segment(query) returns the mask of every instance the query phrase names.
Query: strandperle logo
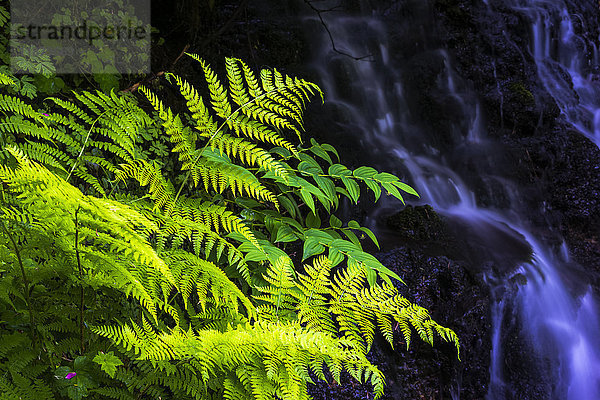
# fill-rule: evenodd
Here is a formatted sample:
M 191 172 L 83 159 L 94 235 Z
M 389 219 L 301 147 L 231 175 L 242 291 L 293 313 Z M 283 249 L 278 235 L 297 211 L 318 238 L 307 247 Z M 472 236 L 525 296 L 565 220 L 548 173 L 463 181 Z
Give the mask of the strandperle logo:
M 99 26 L 94 23 L 84 20 L 80 26 L 62 26 L 42 25 L 42 26 L 30 24 L 27 26 L 13 26 L 14 39 L 30 39 L 35 40 L 39 39 L 58 40 L 85 40 L 91 45 L 93 40 L 99 39 L 120 40 L 143 39 L 150 35 L 145 26 L 135 26 L 133 21 L 129 20 L 126 26 L 113 26 L 109 25 L 104 27 Z
M 150 72 L 150 41 L 151 37 L 150 16 L 150 0 L 79 0 L 75 2 L 71 0 L 56 0 L 45 2 L 35 2 L 35 7 L 30 0 L 11 0 L 11 35 L 10 39 L 11 61 L 11 69 L 13 73 L 27 73 L 31 65 L 42 62 L 55 74 L 142 74 Z

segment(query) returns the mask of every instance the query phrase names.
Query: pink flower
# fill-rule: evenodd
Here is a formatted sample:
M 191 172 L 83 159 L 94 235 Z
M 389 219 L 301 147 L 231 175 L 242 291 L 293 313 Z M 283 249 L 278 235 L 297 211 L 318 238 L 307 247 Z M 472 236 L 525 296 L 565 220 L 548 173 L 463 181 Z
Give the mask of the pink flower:
M 65 378 L 66 379 L 71 379 L 77 375 L 77 373 L 73 372 L 71 372 L 67 374 Z

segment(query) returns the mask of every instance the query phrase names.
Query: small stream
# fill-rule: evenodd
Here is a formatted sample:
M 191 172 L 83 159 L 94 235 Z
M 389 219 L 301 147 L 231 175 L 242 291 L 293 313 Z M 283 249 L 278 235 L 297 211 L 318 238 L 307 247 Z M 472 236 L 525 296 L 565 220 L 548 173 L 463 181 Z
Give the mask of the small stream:
M 349 16 L 341 12 L 324 14 L 326 21 L 339 50 L 365 59 L 356 60 L 332 50 L 330 39 L 316 21 L 307 24 L 313 33 L 314 66 L 326 95 L 326 103 L 334 107 L 340 118 L 339 129 L 353 133 L 355 142 L 369 153 L 372 164 L 399 174 L 420 193 L 421 198 L 412 204 L 427 204 L 469 233 L 464 239 L 476 241 L 489 261 L 480 266 L 490 287 L 492 301 L 491 362 L 487 400 L 521 398 L 506 378 L 503 345 L 506 322 L 516 320 L 506 312 L 514 313 L 523 326 L 521 337 L 536 354 L 541 370 L 548 370 L 552 399 L 600 400 L 600 329 L 597 300 L 585 278 L 573 278 L 569 248 L 547 227 L 541 235 L 539 227 L 528 226 L 529 214 L 538 211 L 524 209 L 519 186 L 505 178 L 495 162 L 499 146 L 488 136 L 476 90 L 455 71 L 450 50 L 438 46 L 427 2 L 413 2 L 409 15 L 400 26 L 394 26 L 396 34 L 416 37 L 415 48 L 400 55 L 393 54 L 396 44 L 388 42 L 391 34 L 377 13 L 365 12 L 363 16 Z M 512 5 L 532 21 L 532 48 L 541 78 L 568 121 L 584 135 L 600 145 L 600 87 L 592 72 L 598 65 L 598 48 L 576 34 L 573 26 L 577 17 L 560 1 L 510 0 Z M 422 100 L 419 96 L 419 74 L 417 59 L 435 66 L 430 91 L 446 116 L 443 125 L 431 124 L 437 117 L 423 112 Z M 484 191 L 507 200 L 502 204 L 489 203 L 484 207 L 476 194 Z M 400 209 L 402 204 L 383 198 L 383 203 L 374 213 Z M 460 393 L 452 393 L 452 399 L 460 399 Z M 568 76 L 572 77 L 574 85 L 570 88 Z

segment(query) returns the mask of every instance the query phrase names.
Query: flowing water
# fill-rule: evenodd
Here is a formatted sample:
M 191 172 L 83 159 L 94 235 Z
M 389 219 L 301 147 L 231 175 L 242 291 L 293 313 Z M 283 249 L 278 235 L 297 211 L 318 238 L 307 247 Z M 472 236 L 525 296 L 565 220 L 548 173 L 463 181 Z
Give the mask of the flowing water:
M 480 105 L 474 88 L 456 73 L 449 50 L 437 46 L 426 1 L 412 3 L 411 17 L 394 27 L 396 38 L 408 37 L 413 48 L 388 42 L 390 34 L 377 15 L 361 16 L 327 13 L 325 20 L 339 50 L 361 59 L 357 60 L 334 51 L 328 35 L 313 39 L 315 67 L 326 95 L 326 103 L 335 108 L 340 120 L 340 129 L 354 134 L 354 143 L 368 150 L 378 166 L 404 175 L 422 196 L 415 204 L 430 204 L 439 212 L 471 232 L 493 265 L 505 264 L 500 272 L 482 266 L 492 294 L 492 346 L 488 400 L 520 397 L 505 377 L 503 339 L 508 310 L 518 315 L 523 327 L 522 340 L 527 340 L 541 364 L 550 365 L 549 374 L 545 379 L 551 382 L 551 399 L 600 400 L 600 329 L 597 304 L 585 279 L 571 279 L 572 265 L 566 245 L 558 246 L 533 233 L 525 214 L 539 211 L 523 209 L 519 187 L 502 177 L 503 171 L 494 168 L 498 149 L 493 140 L 487 137 Z M 600 142 L 600 92 L 591 71 L 598 62 L 598 49 L 578 36 L 573 25 L 576 18 L 560 1 L 514 0 L 514 7 L 532 20 L 532 52 L 535 56 L 540 77 L 570 123 L 591 139 Z M 507 199 L 502 205 L 491 202 L 484 208 L 475 194 L 477 182 L 492 196 Z M 435 104 L 423 103 L 419 96 L 420 74 L 426 75 Z M 432 124 L 437 112 L 446 115 L 443 126 Z M 401 205 L 385 198 L 383 208 L 399 209 Z M 460 399 L 459 382 L 455 382 L 451 398 Z M 561 72 L 567 71 L 574 83 L 572 90 Z M 311 31 L 324 31 L 317 20 L 312 22 Z M 513 286 L 515 276 L 523 283 Z M 555 44 L 558 35 L 561 45 Z

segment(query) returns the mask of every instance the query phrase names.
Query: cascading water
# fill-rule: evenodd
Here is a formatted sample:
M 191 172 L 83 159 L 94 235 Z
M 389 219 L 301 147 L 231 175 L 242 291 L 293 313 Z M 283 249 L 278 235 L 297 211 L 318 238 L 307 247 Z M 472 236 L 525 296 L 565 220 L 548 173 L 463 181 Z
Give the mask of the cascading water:
M 540 78 L 546 89 L 554 99 L 568 122 L 600 147 L 600 55 L 598 45 L 600 41 L 600 32 L 593 32 L 592 27 L 587 24 L 584 16 L 594 7 L 598 7 L 598 3 L 591 0 L 510 0 L 506 2 L 531 21 L 531 52 L 535 60 Z
M 327 14 L 326 22 L 339 50 L 358 57 L 368 55 L 368 59 L 356 60 L 332 50 L 329 37 L 324 35 L 315 51 L 316 67 L 329 104 L 333 104 L 341 115 L 343 128 L 356 131 L 361 145 L 377 154 L 379 166 L 405 172 L 421 195 L 420 204 L 431 204 L 439 213 L 470 227 L 496 255 L 495 261 L 512 260 L 502 276 L 487 270 L 486 279 L 492 289 L 492 348 L 488 400 L 519 397 L 504 376 L 502 338 L 504 316 L 509 302 L 522 322 L 524 334 L 542 362 L 551 364 L 551 399 L 600 400 L 600 349 L 598 309 L 588 283 L 568 281 L 570 262 L 565 245 L 558 250 L 531 233 L 519 208 L 519 193 L 501 177 L 502 171 L 490 171 L 489 165 L 478 172 L 466 167 L 455 154 L 491 157 L 496 150 L 493 141 L 486 136 L 480 108 L 475 92 L 453 69 L 448 50 L 430 47 L 436 42 L 425 37 L 409 57 L 419 54 L 438 66 L 433 92 L 441 102 L 451 104 L 451 113 L 457 116 L 443 131 L 441 139 L 414 106 L 414 82 L 405 68 L 415 68 L 415 63 L 392 61 L 386 28 L 376 16 L 360 17 L 336 16 Z M 554 1 L 529 1 L 527 9 L 525 0 L 515 0 L 515 7 L 521 7 L 534 20 L 535 53 L 541 75 L 569 121 L 587 136 L 600 142 L 600 89 L 586 87 L 584 75 L 586 58 L 580 52 L 579 44 L 559 50 L 561 57 L 573 57 L 567 69 L 577 80 L 571 100 L 560 97 L 568 90 L 557 79 L 558 64 L 547 59 L 550 51 L 536 49 L 550 47 L 548 30 L 553 21 L 546 10 L 555 10 Z M 479 174 L 480 180 L 495 179 L 510 200 L 510 206 L 502 209 L 488 209 L 478 206 L 473 189 L 466 182 L 471 182 L 469 173 Z M 414 36 L 416 31 L 427 37 L 423 21 L 407 20 L 403 26 L 395 26 L 396 33 Z M 562 17 L 560 24 L 562 42 L 575 41 L 571 19 Z M 512 246 L 502 243 L 518 243 L 531 250 L 529 260 L 516 256 L 511 258 Z M 518 275 L 526 282 L 514 290 L 505 290 L 510 279 Z M 587 46 L 587 50 L 593 49 L 590 64 L 598 63 L 598 48 Z M 424 1 L 415 3 L 415 7 L 427 8 Z M 460 393 L 452 392 L 452 399 L 460 398 Z

